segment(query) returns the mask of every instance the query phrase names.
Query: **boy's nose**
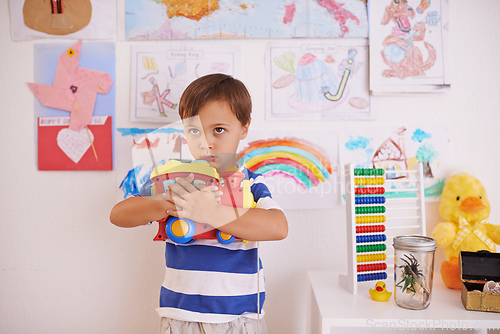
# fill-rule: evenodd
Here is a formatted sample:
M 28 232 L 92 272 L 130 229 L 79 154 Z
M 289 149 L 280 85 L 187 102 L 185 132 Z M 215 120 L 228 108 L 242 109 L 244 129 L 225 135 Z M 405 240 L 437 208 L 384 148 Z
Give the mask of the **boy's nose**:
M 213 142 L 208 136 L 204 136 L 200 144 L 200 147 L 205 150 L 211 150 L 213 147 Z

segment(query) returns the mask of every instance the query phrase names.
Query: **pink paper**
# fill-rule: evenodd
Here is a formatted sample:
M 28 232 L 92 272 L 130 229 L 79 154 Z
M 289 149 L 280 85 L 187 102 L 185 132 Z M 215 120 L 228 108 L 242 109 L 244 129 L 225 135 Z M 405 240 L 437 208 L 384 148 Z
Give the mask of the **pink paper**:
M 69 124 L 69 128 L 73 130 L 78 131 L 86 127 L 91 121 L 97 93 L 103 94 L 107 94 L 113 83 L 112 79 L 108 73 L 78 67 L 80 58 L 82 41 L 80 40 L 60 55 L 58 59 L 58 62 L 52 86 L 48 85 L 33 83 L 28 83 L 30 88 L 43 106 L 59 109 L 71 112 Z

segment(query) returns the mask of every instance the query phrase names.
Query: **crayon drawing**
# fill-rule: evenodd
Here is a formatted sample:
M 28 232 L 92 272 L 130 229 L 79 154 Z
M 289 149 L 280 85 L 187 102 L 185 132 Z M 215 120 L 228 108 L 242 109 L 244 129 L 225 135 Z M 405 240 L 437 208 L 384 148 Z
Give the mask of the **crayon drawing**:
M 392 170 L 401 172 L 414 169 L 414 164 L 419 163 L 424 164 L 425 194 L 427 200 L 438 200 L 446 179 L 445 176 L 451 166 L 451 158 L 449 132 L 447 126 L 433 125 L 424 126 L 400 126 L 374 127 L 339 131 L 339 161 L 342 167 L 348 163 L 352 163 L 361 168 L 382 168 L 386 170 L 386 179 L 403 178 L 411 178 L 414 174 L 396 173 L 391 173 Z
M 359 37 L 364 38 L 368 36 L 368 21 L 366 3 L 359 0 L 294 0 L 272 1 L 248 1 L 222 0 L 200 1 L 189 0 L 183 1 L 149 0 L 126 0 L 126 39 L 131 40 L 197 39 L 202 38 L 289 38 L 304 37 L 308 38 L 321 37 L 329 38 L 336 37 Z
M 420 92 L 440 90 L 449 86 L 449 79 L 447 75 L 447 64 L 448 6 L 447 1 L 437 0 L 419 0 L 397 1 L 388 0 L 372 2 L 370 6 L 370 53 L 371 65 L 370 70 L 371 90 L 376 93 L 381 92 Z
M 264 131 L 251 131 L 246 139 L 241 143 L 238 153 L 240 157 L 239 163 L 257 173 L 262 174 L 273 196 L 284 209 L 308 209 L 331 208 L 335 197 L 334 174 L 336 170 L 332 163 L 331 157 L 336 156 L 331 147 L 321 145 L 328 142 L 328 133 L 315 133 L 308 131 L 302 131 L 300 136 L 287 136 L 286 131 L 271 131 L 272 137 Z
M 306 43 L 302 41 L 274 42 L 269 43 L 266 57 L 267 79 L 266 85 L 267 91 L 267 111 L 266 118 L 272 120 L 370 119 L 374 117 L 370 110 L 368 84 L 368 48 L 366 40 L 354 39 L 338 39 L 327 42 L 323 41 L 310 41 Z
M 161 45 L 155 44 L 137 45 L 132 46 L 131 121 L 137 121 L 171 123 L 179 120 L 177 106 L 183 91 L 192 81 L 201 76 L 213 73 L 225 73 L 235 77 L 239 77 L 240 47 L 220 41 L 210 42 L 200 41 L 195 44 L 191 43 L 178 42 Z
M 168 160 L 173 159 L 184 161 L 190 161 L 193 159 L 189 151 L 185 137 L 183 128 L 179 121 L 160 128 L 117 128 L 116 143 L 117 156 L 116 160 L 119 188 L 123 191 L 119 194 L 120 200 L 139 193 L 144 196 L 150 196 L 148 190 L 151 184 L 150 179 L 150 175 L 154 167 L 162 165 Z

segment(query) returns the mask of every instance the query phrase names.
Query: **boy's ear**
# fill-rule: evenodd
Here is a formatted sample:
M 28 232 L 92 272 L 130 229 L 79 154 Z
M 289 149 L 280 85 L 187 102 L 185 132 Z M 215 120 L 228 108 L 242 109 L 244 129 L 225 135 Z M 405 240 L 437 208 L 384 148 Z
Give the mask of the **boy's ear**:
M 241 134 L 240 140 L 244 139 L 245 138 L 246 138 L 250 124 L 251 121 L 247 121 L 249 122 L 245 125 L 243 127 L 242 136 Z

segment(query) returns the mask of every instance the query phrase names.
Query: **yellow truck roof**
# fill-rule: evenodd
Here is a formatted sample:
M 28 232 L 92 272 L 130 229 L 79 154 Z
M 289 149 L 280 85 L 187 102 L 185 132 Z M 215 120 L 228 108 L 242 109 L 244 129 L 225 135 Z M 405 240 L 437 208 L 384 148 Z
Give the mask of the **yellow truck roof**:
M 192 162 L 188 163 L 184 163 L 177 160 L 169 160 L 164 164 L 153 169 L 150 177 L 151 179 L 159 175 L 162 175 L 168 173 L 175 173 L 182 172 L 193 173 L 197 173 L 206 175 L 210 176 L 219 180 L 219 175 L 215 168 L 211 167 L 206 161 L 202 160 L 196 160 Z

